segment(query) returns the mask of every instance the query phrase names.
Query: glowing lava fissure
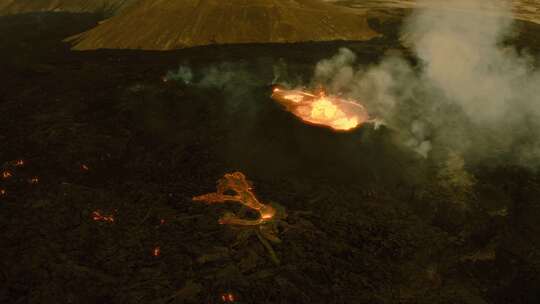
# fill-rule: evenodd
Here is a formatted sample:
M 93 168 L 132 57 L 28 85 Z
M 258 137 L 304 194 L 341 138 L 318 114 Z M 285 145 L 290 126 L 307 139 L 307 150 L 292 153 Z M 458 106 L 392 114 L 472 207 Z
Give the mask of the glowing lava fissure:
M 323 90 L 318 95 L 307 91 L 298 89 L 290 90 L 277 86 L 273 90 L 271 98 L 285 107 L 287 111 L 292 113 L 303 121 L 310 124 L 329 127 L 338 131 L 348 131 L 356 128 L 369 120 L 369 116 L 367 110 L 360 104 L 354 101 L 331 95 L 326 95 Z

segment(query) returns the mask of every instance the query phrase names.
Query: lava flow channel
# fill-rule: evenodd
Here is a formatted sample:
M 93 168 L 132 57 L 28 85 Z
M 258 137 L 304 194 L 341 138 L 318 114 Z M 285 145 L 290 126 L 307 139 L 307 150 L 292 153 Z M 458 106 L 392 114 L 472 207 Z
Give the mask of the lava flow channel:
M 278 87 L 274 87 L 271 98 L 284 106 L 287 110 L 295 115 L 305 122 L 316 125 L 326 126 L 339 131 L 347 131 L 358 127 L 370 119 L 366 110 L 363 106 L 356 102 L 335 96 L 327 95 L 323 92 L 316 94 L 301 90 L 289 90 Z

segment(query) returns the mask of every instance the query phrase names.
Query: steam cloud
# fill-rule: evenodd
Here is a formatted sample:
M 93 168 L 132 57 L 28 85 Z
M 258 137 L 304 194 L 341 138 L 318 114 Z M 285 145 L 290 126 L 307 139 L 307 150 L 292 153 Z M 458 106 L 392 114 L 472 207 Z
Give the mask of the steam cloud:
M 316 67 L 313 82 L 326 84 L 330 90 L 343 93 L 364 103 L 373 114 L 384 119 L 389 126 L 401 131 L 405 144 L 425 156 L 437 149 L 454 151 L 480 161 L 505 159 L 521 165 L 540 165 L 540 74 L 533 66 L 533 58 L 523 53 L 519 53 L 513 46 L 505 46 L 504 41 L 512 34 L 514 27 L 511 8 L 507 2 L 490 0 L 458 1 L 431 1 L 419 8 L 406 20 L 402 29 L 402 42 L 413 50 L 420 61 L 420 65 L 413 65 L 400 54 L 387 55 L 377 66 L 359 67 L 355 65 L 356 55 L 348 49 L 342 49 L 332 58 L 321 61 Z

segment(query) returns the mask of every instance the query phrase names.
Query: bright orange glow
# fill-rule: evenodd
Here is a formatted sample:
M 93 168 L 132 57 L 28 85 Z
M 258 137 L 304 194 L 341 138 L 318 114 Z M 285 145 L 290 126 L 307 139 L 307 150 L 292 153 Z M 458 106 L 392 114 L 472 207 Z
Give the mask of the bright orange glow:
M 160 247 L 158 246 L 159 247 L 155 247 L 152 252 L 152 254 L 155 258 L 156 257 L 160 256 L 161 250 L 160 252 Z
M 326 95 L 325 91 L 321 87 L 317 95 L 303 90 L 288 90 L 277 88 L 273 88 L 272 98 L 284 106 L 287 110 L 306 122 L 312 124 L 326 126 L 335 130 L 346 131 L 358 127 L 365 122 L 369 120 L 369 116 L 365 108 L 360 104 L 354 101 L 341 98 L 337 96 Z
M 114 222 L 114 216 L 112 215 L 105 215 L 101 214 L 101 211 L 97 210 L 93 212 L 92 213 L 92 219 L 95 221 L 107 222 L 112 223 Z
M 210 204 L 215 203 L 220 203 L 228 201 L 238 202 L 243 205 L 258 212 L 260 216 L 259 219 L 251 220 L 242 219 L 233 214 L 229 213 L 226 214 L 219 219 L 219 224 L 224 224 L 250 226 L 258 225 L 266 223 L 270 221 L 274 218 L 276 211 L 272 206 L 262 203 L 258 200 L 253 192 L 250 184 L 246 179 L 245 175 L 240 172 L 233 172 L 235 173 L 225 174 L 223 178 L 218 181 L 217 191 L 199 196 L 193 197 L 193 201 L 204 201 Z M 226 191 L 231 191 L 235 193 L 234 195 L 225 194 Z
M 0 196 L 3 196 L 7 194 L 5 193 L 7 193 L 5 189 L 0 189 Z
M 89 169 L 89 167 L 87 165 L 83 164 L 82 163 L 81 168 L 83 171 L 88 171 Z
M 2 173 L 2 177 L 3 179 L 7 179 L 13 176 L 13 174 L 9 171 L 5 170 L 7 171 L 3 171 Z
M 39 179 L 38 177 L 34 177 L 30 179 L 30 182 L 31 184 L 35 184 L 39 183 Z
M 15 162 L 15 166 L 20 167 L 25 165 L 25 164 L 24 160 L 20 159 L 21 160 L 16 160 Z
M 222 294 L 221 298 L 223 302 L 234 302 L 235 300 L 235 298 L 233 294 L 231 293 L 224 293 L 226 294 Z

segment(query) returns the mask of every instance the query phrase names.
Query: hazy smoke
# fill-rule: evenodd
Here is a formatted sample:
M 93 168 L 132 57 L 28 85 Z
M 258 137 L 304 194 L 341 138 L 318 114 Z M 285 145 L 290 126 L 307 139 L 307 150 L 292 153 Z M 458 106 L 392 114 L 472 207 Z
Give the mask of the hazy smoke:
M 289 79 L 286 62 L 282 59 L 281 58 L 278 62 L 273 65 L 273 77 L 272 84 L 275 84 L 285 80 L 285 79 Z
M 421 63 L 415 66 L 399 54 L 388 55 L 379 65 L 367 67 L 356 66 L 354 53 L 344 48 L 333 58 L 321 61 L 316 67 L 314 82 L 326 84 L 331 91 L 338 91 L 364 102 L 374 115 L 384 119 L 388 125 L 401 131 L 404 142 L 424 156 L 437 149 L 457 151 L 476 159 L 500 159 L 505 158 L 517 163 L 536 166 L 540 164 L 540 73 L 533 68 L 532 58 L 503 43 L 513 32 L 511 8 L 507 2 L 494 0 L 456 1 L 430 1 L 425 3 L 424 8 L 416 10 L 406 21 L 402 31 L 402 42 L 413 50 Z
M 338 91 L 354 77 L 354 70 L 352 66 L 356 60 L 356 55 L 348 49 L 342 48 L 337 55 L 331 58 L 320 61 L 316 66 L 314 80 L 317 84 L 322 83 L 326 84 L 327 89 L 331 91 Z
M 217 88 L 225 90 L 236 91 L 242 87 L 259 85 L 263 81 L 256 77 L 253 73 L 249 71 L 246 64 L 226 62 L 198 69 L 194 69 L 190 66 L 182 65 L 175 71 L 168 71 L 164 79 L 169 80 L 178 81 L 185 84 L 206 88 Z
M 180 81 L 184 83 L 185 84 L 190 84 L 193 78 L 193 74 L 191 68 L 186 66 L 179 66 L 178 70 L 174 71 L 170 71 L 166 74 L 165 79 L 167 80 Z
M 253 106 L 252 102 L 255 88 L 261 86 L 270 81 L 269 79 L 265 79 L 264 75 L 258 74 L 253 71 L 259 68 L 254 65 L 250 65 L 245 62 L 224 62 L 202 67 L 195 67 L 187 65 L 181 65 L 176 71 L 170 71 L 166 74 L 165 79 L 177 81 L 183 84 L 203 89 L 210 89 L 220 91 L 227 106 L 226 110 L 230 112 L 235 112 L 243 105 L 249 104 Z M 247 107 L 254 112 L 255 106 Z

